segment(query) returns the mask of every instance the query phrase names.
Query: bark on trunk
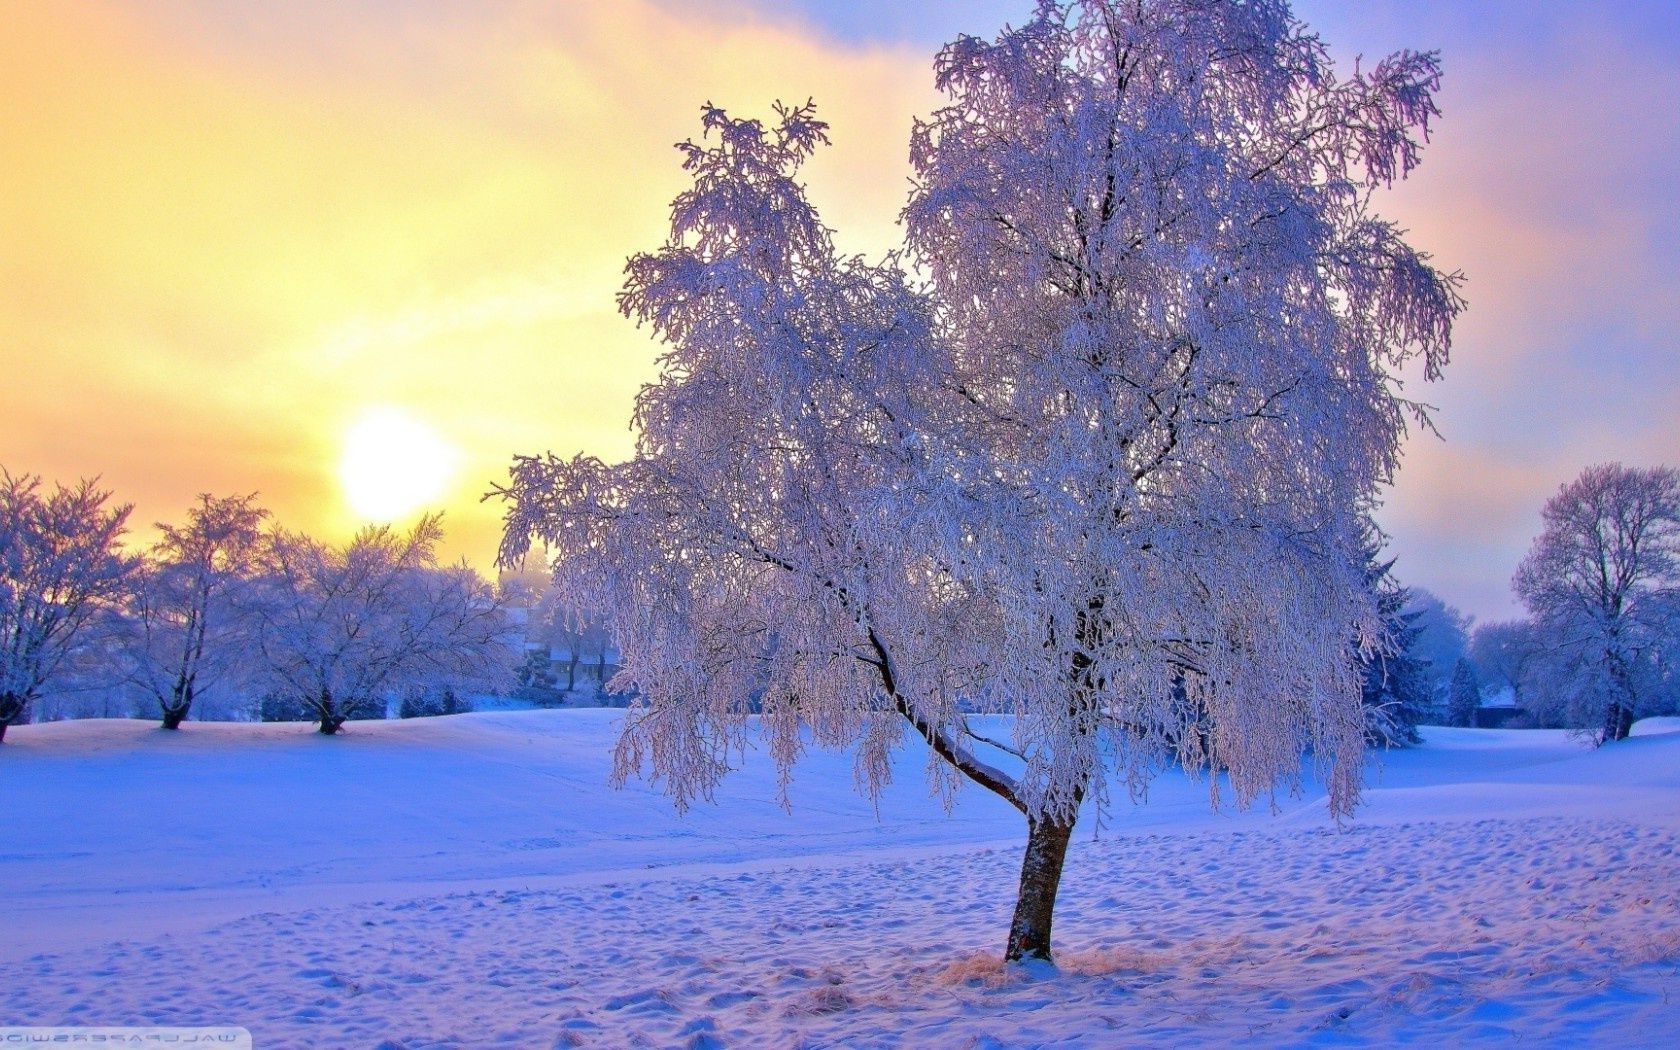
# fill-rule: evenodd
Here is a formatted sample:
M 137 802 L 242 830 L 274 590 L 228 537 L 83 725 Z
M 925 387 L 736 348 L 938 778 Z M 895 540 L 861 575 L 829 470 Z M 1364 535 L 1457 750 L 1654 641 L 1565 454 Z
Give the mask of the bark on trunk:
M 1036 960 L 1052 961 L 1051 944 L 1053 913 L 1070 838 L 1087 784 L 1080 784 L 1072 800 L 1072 816 L 1063 821 L 1048 817 L 1034 818 L 1022 800 L 1017 782 L 1009 775 L 975 758 L 950 740 L 940 726 L 920 716 L 899 691 L 888 649 L 871 627 L 868 638 L 877 659 L 870 662 L 878 670 L 884 692 L 893 699 L 896 708 L 935 753 L 976 784 L 1004 799 L 1027 817 L 1029 837 L 1023 860 L 1016 907 L 1006 947 L 1005 960 L 1009 963 Z
M 1029 821 L 1029 837 L 1023 860 L 1018 897 L 1005 954 L 1006 961 L 1013 962 L 1036 959 L 1050 961 L 1053 912 L 1073 825 L 1072 820 L 1065 823 L 1047 817 Z
M 320 720 L 319 732 L 324 735 L 333 735 L 338 731 L 346 719 L 341 715 L 323 715 Z
M 1613 701 L 1607 710 L 1602 739 L 1607 742 L 1623 740 L 1629 736 L 1634 719 L 1631 707 L 1619 701 Z
M 9 722 L 5 719 L 0 719 L 0 743 L 4 742 L 5 737 Z
M 167 708 L 163 709 L 161 728 L 168 730 L 178 730 L 187 715 L 188 709 L 184 708 Z

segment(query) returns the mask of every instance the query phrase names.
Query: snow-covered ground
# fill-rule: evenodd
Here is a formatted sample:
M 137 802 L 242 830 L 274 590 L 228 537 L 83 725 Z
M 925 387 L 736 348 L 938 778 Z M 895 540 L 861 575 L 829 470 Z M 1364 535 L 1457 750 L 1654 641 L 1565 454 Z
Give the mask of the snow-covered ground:
M 1680 1017 L 1680 724 L 1642 724 L 1639 737 L 1595 752 L 1558 732 L 1429 729 L 1426 747 L 1375 758 L 1364 808 L 1345 829 L 1328 823 L 1320 795 L 1280 800 L 1277 812 L 1209 813 L 1204 786 L 1168 774 L 1143 808 L 1118 807 L 1097 836 L 1090 817 L 1072 852 L 1058 912 L 1059 973 L 1022 974 L 997 966 L 1024 832 L 1015 813 L 979 791 L 962 791 L 951 814 L 926 792 L 921 753 L 907 749 L 879 810 L 853 793 L 847 757 L 815 752 L 799 769 L 784 813 L 767 757 L 750 753 L 713 804 L 680 816 L 648 785 L 605 786 L 617 710 L 494 712 L 353 726 L 340 738 L 321 738 L 296 725 L 192 724 L 172 735 L 138 722 L 97 721 L 14 727 L 0 751 L 0 1024 L 238 1024 L 253 1030 L 257 1047 L 691 1046 L 1384 1045 L 1392 1043 L 1671 1046 Z

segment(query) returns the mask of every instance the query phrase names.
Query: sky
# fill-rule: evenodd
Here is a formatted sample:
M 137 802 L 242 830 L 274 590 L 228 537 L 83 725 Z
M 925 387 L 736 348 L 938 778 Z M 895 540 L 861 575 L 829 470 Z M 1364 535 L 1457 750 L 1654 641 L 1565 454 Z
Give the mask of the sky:
M 280 6 L 247 0 L 9 0 L 0 17 L 0 466 L 63 481 L 94 475 L 135 508 L 135 538 L 184 512 L 197 493 L 257 493 L 281 524 L 339 540 L 370 520 L 409 521 L 419 507 L 445 510 L 449 555 L 489 568 L 499 532 L 499 507 L 480 501 L 517 453 L 629 455 L 634 392 L 656 375 L 657 347 L 614 308 L 626 257 L 659 246 L 682 175 L 672 144 L 697 133 L 702 103 L 765 115 L 773 99 L 816 100 L 835 143 L 806 169 L 810 192 L 844 248 L 876 255 L 896 242 L 911 119 L 938 104 L 929 70 L 938 44 L 962 32 L 988 36 L 1031 12 L 1027 1 L 643 0 L 481 3 L 476 0 L 305 0 Z M 1377 202 L 1446 268 L 1465 271 L 1468 302 L 1445 381 L 1406 388 L 1435 407 L 1439 435 L 1415 434 L 1381 512 L 1399 577 L 1486 621 L 1517 615 L 1508 580 L 1539 527 L 1542 502 L 1587 465 L 1680 463 L 1680 4 L 1525 0 L 1296 0 L 1295 9 L 1345 64 L 1404 48 L 1441 50 L 1446 71 L 1441 120 L 1414 178 Z

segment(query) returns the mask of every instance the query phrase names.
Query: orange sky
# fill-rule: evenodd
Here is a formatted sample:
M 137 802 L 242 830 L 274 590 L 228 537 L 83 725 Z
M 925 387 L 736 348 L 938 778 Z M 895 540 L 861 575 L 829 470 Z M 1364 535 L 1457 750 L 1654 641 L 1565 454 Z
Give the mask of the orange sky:
M 488 565 L 497 535 L 498 508 L 478 502 L 517 450 L 627 454 L 633 392 L 652 376 L 654 346 L 613 309 L 625 257 L 661 243 L 670 199 L 684 183 L 672 143 L 698 131 L 698 106 L 708 98 L 764 113 L 773 99 L 823 98 L 837 144 L 810 169 L 810 182 L 850 248 L 885 247 L 904 193 L 909 120 L 933 101 L 926 54 L 838 45 L 719 6 L 708 19 L 632 0 L 605 5 L 458 6 L 407 19 L 402 6 L 309 7 L 272 18 L 210 17 L 194 3 L 8 5 L 0 38 L 0 231 L 0 350 L 8 380 L 0 389 L 0 465 L 57 479 L 99 474 L 145 525 L 183 511 L 196 493 L 257 491 L 283 525 L 338 537 L 359 523 L 338 475 L 346 431 L 370 408 L 412 417 L 458 453 L 442 497 L 452 554 Z

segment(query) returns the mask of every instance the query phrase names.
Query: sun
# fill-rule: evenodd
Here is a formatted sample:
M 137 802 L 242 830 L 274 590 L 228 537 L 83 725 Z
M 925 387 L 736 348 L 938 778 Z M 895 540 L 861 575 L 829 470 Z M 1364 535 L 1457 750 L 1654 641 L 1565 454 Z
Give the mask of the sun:
M 345 496 L 356 515 L 364 520 L 384 523 L 396 520 L 440 501 L 460 461 L 460 450 L 441 437 L 435 429 L 409 413 L 386 405 L 365 408 L 346 429 L 338 472 Z

